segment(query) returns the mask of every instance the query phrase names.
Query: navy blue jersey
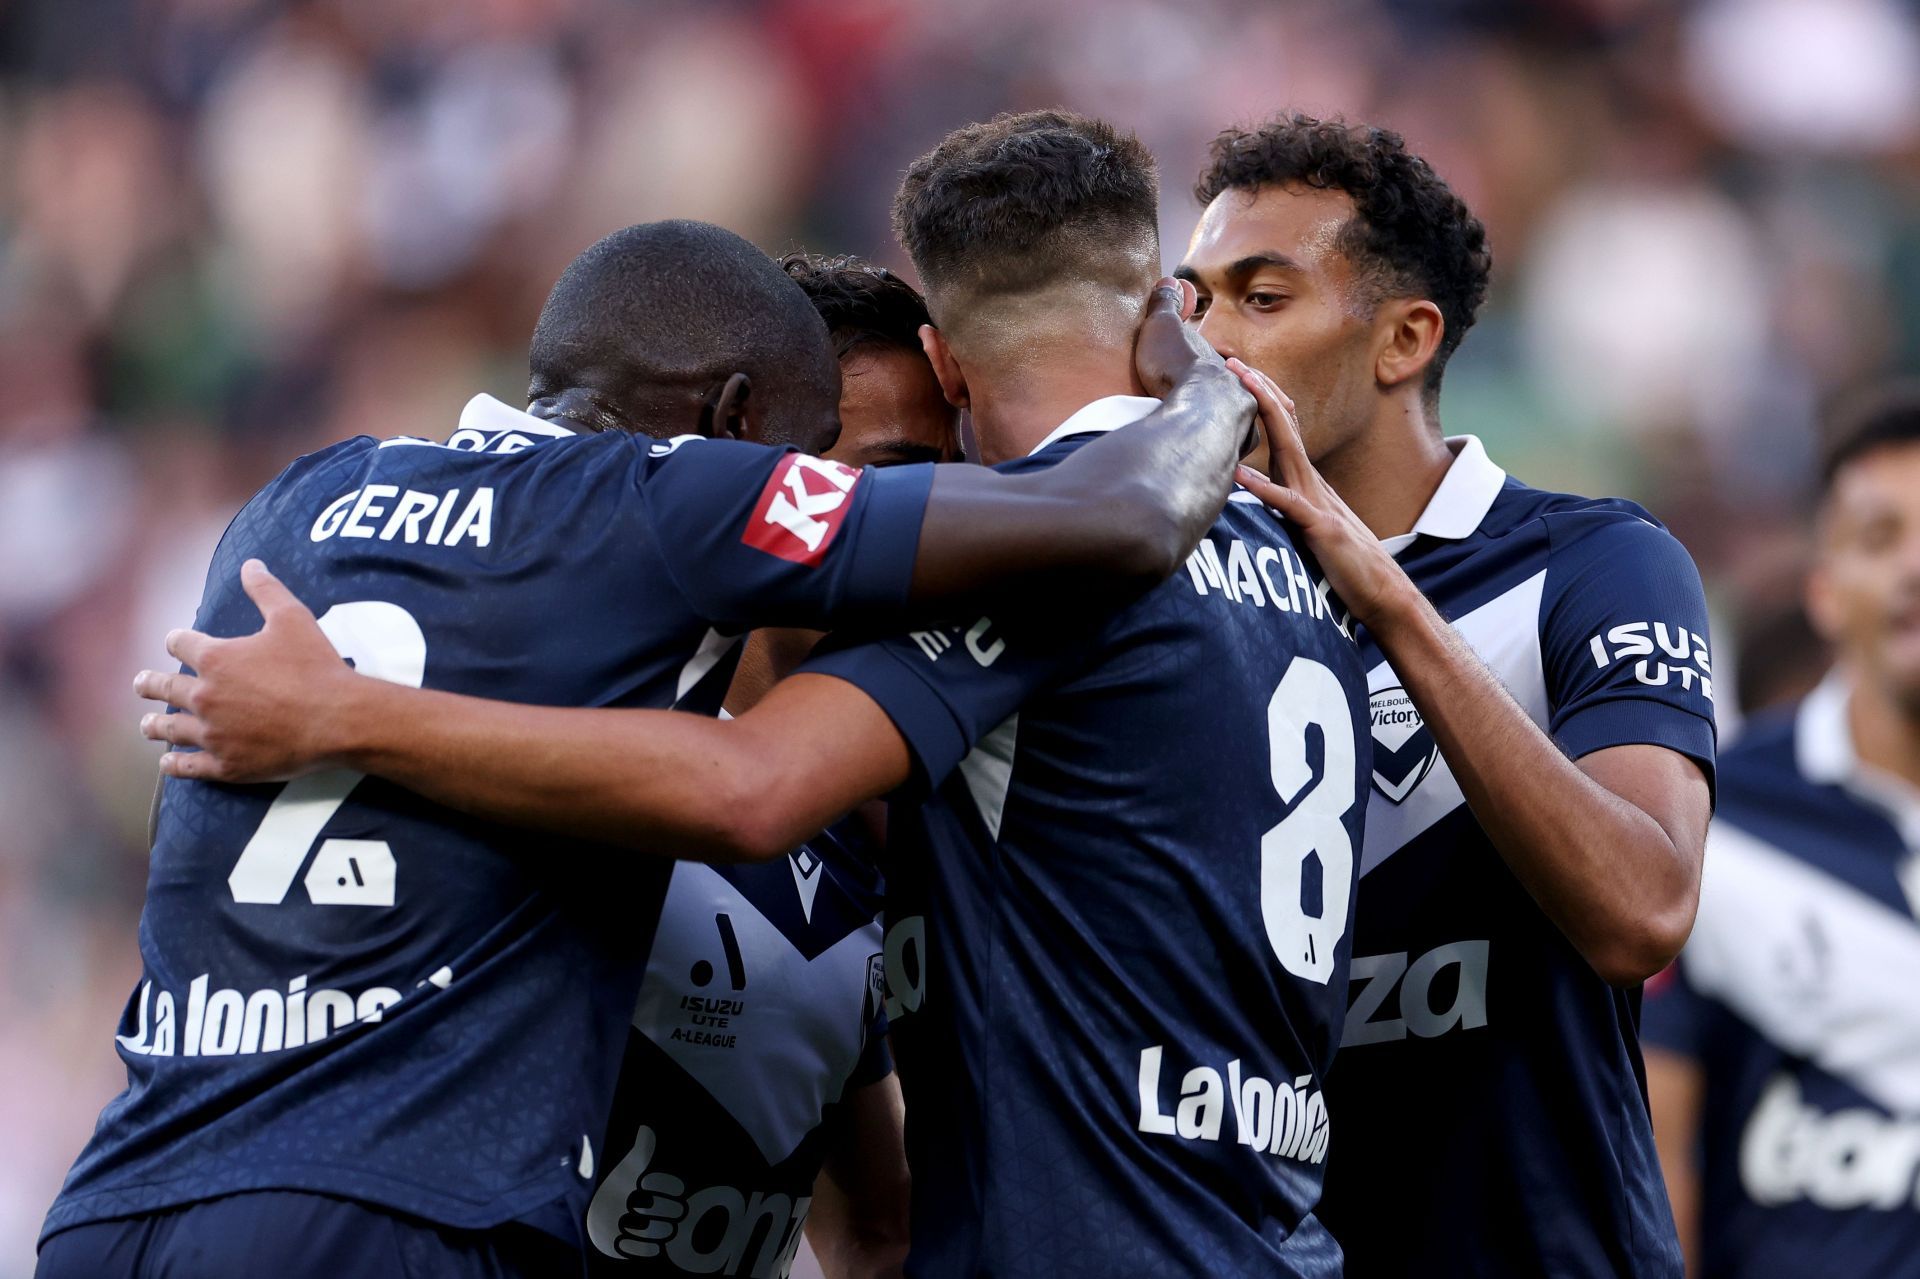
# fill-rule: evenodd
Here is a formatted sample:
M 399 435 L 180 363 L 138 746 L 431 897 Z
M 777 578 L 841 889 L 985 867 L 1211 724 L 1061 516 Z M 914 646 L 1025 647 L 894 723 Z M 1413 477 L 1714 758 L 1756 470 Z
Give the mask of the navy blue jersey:
M 1698 1154 L 1701 1177 L 1701 1275 L 1713 1279 L 1838 1275 L 1909 1279 L 1920 1276 L 1920 792 L 1856 765 L 1846 722 L 1846 683 L 1835 677 L 1810 696 L 1796 712 L 1757 720 L 1724 759 L 1697 923 L 1677 968 L 1649 987 L 1644 1029 L 1647 1042 L 1694 1059 L 1704 1078 Z
M 759 865 L 676 865 L 636 1007 L 607 1140 L 608 1168 L 588 1210 L 591 1273 L 608 1277 L 716 1274 L 785 1279 L 799 1245 L 816 1178 L 835 1143 L 847 1134 L 843 1102 L 849 1093 L 890 1074 L 882 1000 L 880 911 L 882 890 L 871 842 L 853 818 L 822 834 L 783 860 Z
M 1397 676 L 1365 633 L 1375 754 L 1353 946 L 1352 1002 L 1328 1095 L 1343 1128 L 1329 1172 L 1325 1219 L 1348 1247 L 1350 1275 L 1679 1276 L 1681 1261 L 1654 1147 L 1636 1033 L 1639 993 L 1606 985 L 1517 881 L 1488 838 Z M 1410 575 L 1531 716 L 1572 757 L 1623 744 L 1657 744 L 1686 754 L 1711 776 L 1715 741 L 1705 602 L 1696 570 L 1682 547 L 1637 505 L 1541 492 L 1508 478 L 1469 438 L 1413 532 L 1389 543 Z
M 914 1179 L 911 1271 L 917 1275 L 1338 1275 L 1340 1251 L 1314 1215 L 1329 1145 L 1342 1139 L 1320 1091 L 1344 1012 L 1351 892 L 1369 764 L 1362 667 L 1336 601 L 1275 516 L 1240 492 L 1182 571 L 1115 615 L 1032 623 L 1000 616 L 830 654 L 808 668 L 852 681 L 883 706 L 911 747 L 920 790 L 938 788 L 917 811 L 896 804 L 889 848 L 889 1012 L 908 1105 L 907 1146 Z M 1013 470 L 1052 466 L 1087 441 L 1081 433 L 1141 416 L 1154 401 L 1119 397 L 1091 404 Z
M 144 969 L 117 1036 L 130 1086 L 108 1106 L 47 1219 L 46 1230 L 253 1189 L 300 1189 L 350 1197 L 457 1227 L 483 1227 L 541 1210 L 540 1223 L 576 1236 L 668 864 L 478 822 L 355 772 L 331 771 L 274 786 L 166 783 L 139 936 Z M 357 438 L 299 460 L 241 510 L 216 550 L 196 626 L 218 636 L 252 632 L 260 619 L 238 584 L 242 560 L 257 555 L 314 609 L 335 646 L 362 671 L 398 682 L 537 704 L 717 709 L 739 632 L 756 624 L 823 626 L 904 600 L 932 468 L 866 472 L 734 441 L 571 435 L 484 397 L 471 405 L 450 445 Z

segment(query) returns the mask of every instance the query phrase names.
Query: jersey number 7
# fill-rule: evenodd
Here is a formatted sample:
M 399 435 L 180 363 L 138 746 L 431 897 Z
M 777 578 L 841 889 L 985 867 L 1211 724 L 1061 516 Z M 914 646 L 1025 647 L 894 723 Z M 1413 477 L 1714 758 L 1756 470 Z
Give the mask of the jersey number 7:
M 227 881 L 235 902 L 276 905 L 282 903 L 320 833 L 365 774 L 337 768 L 287 782 L 242 851 Z M 417 621 L 401 607 L 384 601 L 356 601 L 333 606 L 317 622 L 337 651 L 363 674 L 414 687 L 423 684 L 426 642 Z M 322 843 L 304 882 L 314 905 L 392 906 L 394 899 L 397 863 L 386 841 L 331 838 Z

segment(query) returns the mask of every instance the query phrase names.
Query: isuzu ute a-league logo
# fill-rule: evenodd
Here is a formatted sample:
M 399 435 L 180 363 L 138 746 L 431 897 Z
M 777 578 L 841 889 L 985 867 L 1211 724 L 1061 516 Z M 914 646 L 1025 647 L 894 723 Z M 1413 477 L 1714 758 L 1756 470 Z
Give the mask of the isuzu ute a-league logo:
M 1370 717 L 1375 748 L 1372 779 L 1375 787 L 1392 803 L 1400 804 L 1425 778 L 1438 758 L 1437 743 L 1403 687 L 1395 686 L 1373 691 L 1370 696 Z

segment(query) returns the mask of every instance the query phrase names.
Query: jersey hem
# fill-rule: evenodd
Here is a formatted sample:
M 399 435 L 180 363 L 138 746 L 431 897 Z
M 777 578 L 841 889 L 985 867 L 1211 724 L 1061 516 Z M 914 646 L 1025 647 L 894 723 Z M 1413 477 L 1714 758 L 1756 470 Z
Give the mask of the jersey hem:
M 483 1205 L 442 1195 L 421 1195 L 416 1186 L 355 1171 L 358 1186 L 350 1186 L 346 1178 L 308 1167 L 300 1170 L 274 1170 L 252 1177 L 202 1183 L 188 1192 L 180 1179 L 142 1183 L 140 1188 L 152 1192 L 146 1203 L 134 1208 L 110 1208 L 96 1201 L 122 1193 L 104 1189 L 75 1196 L 62 1196 L 48 1213 L 36 1243 L 36 1249 L 59 1232 L 84 1225 L 143 1217 L 244 1193 L 277 1191 L 320 1194 L 348 1200 L 380 1210 L 409 1216 L 452 1229 L 481 1230 L 509 1224 L 565 1196 L 578 1176 L 569 1169 L 562 1175 L 546 1173 Z M 391 1193 L 393 1187 L 405 1187 L 406 1197 Z

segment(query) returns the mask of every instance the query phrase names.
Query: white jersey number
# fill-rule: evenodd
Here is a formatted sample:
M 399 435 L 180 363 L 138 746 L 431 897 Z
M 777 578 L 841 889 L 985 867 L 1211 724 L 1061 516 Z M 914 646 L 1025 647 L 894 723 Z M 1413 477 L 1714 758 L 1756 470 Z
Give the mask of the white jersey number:
M 1283 967 L 1294 976 L 1320 984 L 1327 983 L 1333 970 L 1335 949 L 1345 932 L 1355 850 L 1342 820 L 1352 806 L 1355 775 L 1354 726 L 1348 700 L 1337 677 L 1324 663 L 1296 656 L 1274 692 L 1267 708 L 1271 782 L 1284 803 L 1299 802 L 1287 816 L 1264 834 L 1261 844 L 1261 908 L 1268 939 Z M 1319 858 L 1322 888 L 1319 915 L 1307 915 L 1303 902 L 1304 864 L 1310 852 Z M 1300 797 L 1314 777 L 1307 756 L 1307 726 L 1318 725 L 1325 743 L 1321 783 Z
M 365 774 L 337 768 L 289 781 L 273 802 L 235 864 L 228 881 L 235 902 L 277 905 L 284 901 L 316 838 Z M 383 601 L 358 601 L 336 605 L 319 618 L 319 625 L 337 651 L 363 674 L 414 687 L 422 685 L 426 652 L 425 638 L 415 619 L 399 606 Z M 317 905 L 391 906 L 395 900 L 396 862 L 386 841 L 330 838 L 321 844 L 304 881 L 310 901 Z

